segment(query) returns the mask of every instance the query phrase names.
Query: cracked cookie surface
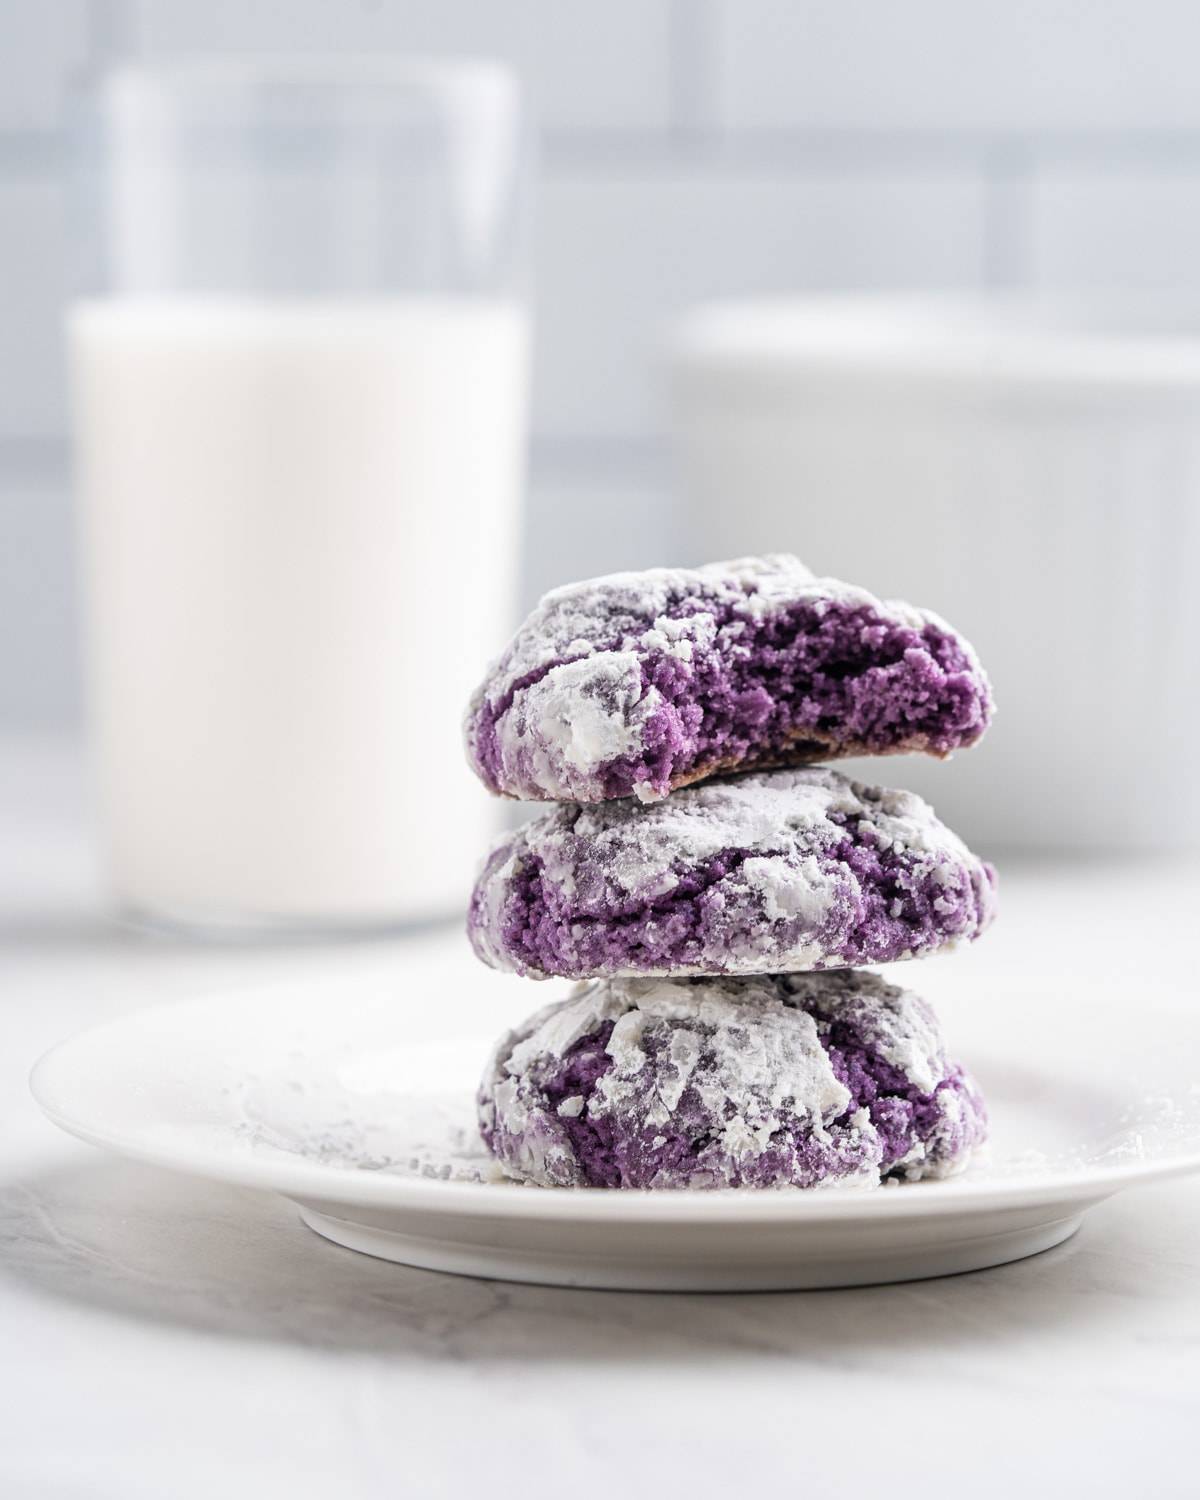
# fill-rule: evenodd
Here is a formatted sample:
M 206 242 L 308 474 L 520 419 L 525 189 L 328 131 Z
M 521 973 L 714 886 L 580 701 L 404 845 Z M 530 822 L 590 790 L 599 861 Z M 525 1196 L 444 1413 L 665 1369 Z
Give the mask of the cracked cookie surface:
M 468 758 L 491 791 L 528 800 L 595 802 L 634 795 L 648 801 L 720 772 L 824 761 L 845 756 L 920 751 L 942 756 L 975 743 L 993 713 L 990 685 L 970 645 L 937 615 L 832 579 L 817 578 L 794 557 L 777 555 L 687 569 L 656 569 L 584 580 L 545 595 L 473 695 L 465 725 Z
M 739 979 L 599 980 L 580 987 L 571 997 L 546 1007 L 501 1040 L 487 1066 L 478 1095 L 480 1132 L 507 1175 L 542 1186 L 628 1188 L 814 1187 L 945 1176 L 961 1168 L 986 1137 L 986 1111 L 971 1075 L 947 1057 L 935 1016 L 924 1001 L 868 972 L 842 972 Z
M 806 767 L 748 774 L 679 790 L 664 802 L 644 805 L 631 799 L 592 806 L 561 804 L 502 839 L 493 849 L 474 887 L 467 930 L 476 954 L 490 966 L 536 977 L 782 973 L 880 963 L 935 952 L 976 937 L 995 915 L 995 875 L 914 793 L 864 786 L 828 768 Z

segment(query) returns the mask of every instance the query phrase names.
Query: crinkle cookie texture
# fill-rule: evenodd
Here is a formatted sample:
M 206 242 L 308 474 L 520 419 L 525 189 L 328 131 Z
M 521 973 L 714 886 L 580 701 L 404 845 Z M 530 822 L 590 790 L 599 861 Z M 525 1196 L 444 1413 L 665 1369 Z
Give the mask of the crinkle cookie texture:
M 990 686 L 969 644 L 936 615 L 898 602 L 882 602 L 861 588 L 813 576 L 795 557 L 779 555 L 703 567 L 618 574 L 568 585 L 546 595 L 477 689 L 466 720 L 467 753 L 476 772 L 491 790 L 520 798 L 591 803 L 635 794 L 648 801 L 717 772 L 806 763 L 850 755 L 924 751 L 940 756 L 974 743 L 986 729 L 992 709 Z
M 802 1187 L 945 1176 L 961 1167 L 986 1136 L 985 1106 L 971 1077 L 946 1057 L 935 1017 L 925 1002 L 869 973 L 844 971 L 830 974 L 766 976 L 752 979 L 604 980 L 581 986 L 571 998 L 544 1008 L 501 1040 L 485 1071 L 478 1098 L 481 1134 L 508 1175 L 544 1186 L 638 1188 Z
M 467 929 L 476 954 L 490 966 L 532 976 L 767 974 L 861 965 L 918 956 L 977 936 L 995 914 L 995 877 L 914 793 L 863 786 L 830 769 L 809 767 L 755 773 L 683 789 L 664 801 L 646 805 L 631 799 L 590 806 L 562 804 L 500 840 L 489 857 L 473 891 Z

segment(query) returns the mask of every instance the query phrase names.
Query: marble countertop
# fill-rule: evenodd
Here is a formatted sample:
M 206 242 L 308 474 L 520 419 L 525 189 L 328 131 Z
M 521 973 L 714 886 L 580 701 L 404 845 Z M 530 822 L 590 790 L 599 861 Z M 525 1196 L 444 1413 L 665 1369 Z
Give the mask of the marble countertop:
M 175 995 L 326 970 L 387 974 L 403 970 L 405 942 L 209 948 L 126 933 L 105 915 L 85 837 L 75 757 L 50 746 L 0 749 L 0 1337 L 0 1495 L 126 1500 L 225 1495 L 328 1497 L 598 1495 L 713 1495 L 754 1490 L 819 1496 L 843 1493 L 1194 1495 L 1193 1426 L 1200 1407 L 1200 1180 L 1134 1190 L 1096 1209 L 1074 1241 L 1027 1262 L 941 1281 L 847 1291 L 737 1296 L 598 1293 L 503 1285 L 405 1269 L 342 1251 L 306 1231 L 283 1201 L 114 1160 L 64 1137 L 38 1115 L 24 1084 L 34 1057 L 79 1026 Z M 992 940 L 955 961 L 976 985 L 994 965 L 1084 962 L 1121 927 L 1107 977 L 1130 991 L 1154 982 L 1159 934 L 1194 923 L 1200 873 L 1193 865 L 1141 863 L 1132 871 L 1099 858 L 1079 865 L 1007 869 L 1004 920 Z

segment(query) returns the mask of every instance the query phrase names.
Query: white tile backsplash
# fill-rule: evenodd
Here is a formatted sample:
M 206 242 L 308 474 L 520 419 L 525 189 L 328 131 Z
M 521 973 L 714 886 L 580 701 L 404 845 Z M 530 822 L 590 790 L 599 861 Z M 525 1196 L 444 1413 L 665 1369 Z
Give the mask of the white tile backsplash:
M 40 438 L 61 434 L 64 422 L 63 373 L 60 314 L 63 279 L 63 195 L 58 183 L 43 176 L 0 178 L 0 444 L 6 439 Z
M 85 55 L 88 31 L 86 0 L 0 0 L 0 130 L 47 130 L 60 122 L 64 82 L 71 70 L 79 66 Z
M 143 0 L 140 41 L 149 55 L 278 51 L 376 54 L 384 52 L 469 53 L 506 58 L 516 66 L 531 96 L 539 119 L 552 128 L 593 129 L 656 129 L 667 124 L 670 99 L 671 0 L 604 0 L 603 4 L 558 0 L 379 0 L 372 4 L 303 0 Z
M 1015 286 L 1171 288 L 1200 292 L 1200 92 L 1193 79 L 1200 46 L 1200 7 L 1174 0 L 648 0 L 127 0 L 0 0 L 0 722 L 60 722 L 78 712 L 66 481 L 36 481 L 12 456 L 53 450 L 66 431 L 59 315 L 63 235 L 59 140 L 62 82 L 86 55 L 88 34 L 126 37 L 143 54 L 366 51 L 472 52 L 510 58 L 534 99 L 547 137 L 540 207 L 535 427 L 539 436 L 529 503 L 526 599 L 569 574 L 662 562 L 680 544 L 662 441 L 661 347 L 674 318 L 690 303 L 710 297 L 829 289 Z
M 80 719 L 80 676 L 78 664 L 77 613 L 73 520 L 66 481 L 59 464 L 52 465 L 48 473 L 28 473 L 26 465 L 0 472 L 0 731 L 29 726 L 73 727 Z
M 640 437 L 661 428 L 660 369 L 664 341 L 681 310 L 705 298 L 837 289 L 978 286 L 983 266 L 984 193 L 980 179 L 964 173 L 850 173 L 726 174 L 701 168 L 641 176 L 565 175 L 545 182 L 541 197 L 535 373 L 535 420 L 539 432 L 556 437 Z
M 945 130 L 1026 132 L 1094 129 L 1172 130 L 1200 128 L 1200 100 L 1195 63 L 1200 41 L 1200 8 L 1191 0 L 874 0 L 713 0 L 710 39 L 715 123 L 733 129 Z
M 1139 165 L 1113 169 L 1066 164 L 1043 166 L 1031 184 L 1031 277 L 1040 288 L 1064 290 L 1119 287 L 1143 292 L 1168 291 L 1200 293 L 1200 154 L 1189 163 Z
M 654 456 L 642 454 L 613 463 L 593 458 L 582 465 L 568 453 L 565 464 L 559 457 L 547 461 L 535 454 L 526 512 L 526 537 L 521 592 L 522 610 L 528 610 L 542 594 L 567 579 L 667 564 L 679 555 L 678 523 L 662 464 Z

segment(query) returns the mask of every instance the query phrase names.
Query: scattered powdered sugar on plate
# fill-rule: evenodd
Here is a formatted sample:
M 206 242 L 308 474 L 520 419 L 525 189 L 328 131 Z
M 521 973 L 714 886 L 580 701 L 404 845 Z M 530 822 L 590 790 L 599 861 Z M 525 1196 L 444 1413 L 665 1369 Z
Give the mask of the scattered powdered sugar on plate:
M 1139 1161 L 1178 1154 L 1195 1149 L 1200 1138 L 1200 1083 L 1194 1083 L 1185 1098 L 1148 1094 L 1125 1108 L 1120 1117 L 1120 1128 L 1105 1145 L 1099 1158 L 1115 1165 L 1125 1161 Z
M 331 1168 L 422 1179 L 521 1188 L 502 1173 L 479 1137 L 473 1091 L 463 1080 L 472 1078 L 471 1046 L 459 1041 L 373 1051 L 340 1059 L 294 1051 L 286 1066 L 247 1071 L 229 1093 L 240 1147 L 251 1152 L 297 1158 Z M 1074 1111 L 1066 1108 L 1042 1146 L 1029 1143 L 1040 1122 L 1030 1118 L 1019 1099 L 1007 1097 L 1003 1073 L 988 1082 L 993 1124 L 992 1142 L 977 1149 L 965 1171 L 937 1187 L 940 1193 L 962 1185 L 1102 1173 L 1115 1167 L 1174 1160 L 1200 1152 L 1200 1082 L 1181 1094 L 1143 1093 L 1090 1131 L 1080 1128 Z M 1057 1088 L 1071 1093 L 1070 1082 L 1046 1077 L 1046 1100 L 1053 1106 Z M 902 1184 L 906 1191 L 921 1191 L 920 1185 Z M 848 1182 L 840 1191 L 857 1191 Z
M 1148 1093 L 1121 1108 L 1111 1129 L 1066 1145 L 1028 1146 L 1006 1150 L 999 1149 L 1002 1142 L 995 1139 L 978 1153 L 960 1180 L 973 1181 L 1099 1173 L 1116 1168 L 1197 1156 L 1200 1151 L 1200 1083 L 1193 1084 L 1183 1097 Z
M 236 1101 L 238 1138 L 251 1150 L 289 1154 L 325 1166 L 402 1176 L 485 1183 L 502 1182 L 504 1177 L 479 1138 L 471 1092 L 460 1085 L 434 1088 L 413 1073 L 427 1070 L 436 1080 L 438 1055 L 444 1049 L 456 1060 L 461 1074 L 464 1049 L 458 1044 L 375 1053 L 333 1065 L 321 1060 L 298 1060 L 293 1070 L 246 1080 Z

